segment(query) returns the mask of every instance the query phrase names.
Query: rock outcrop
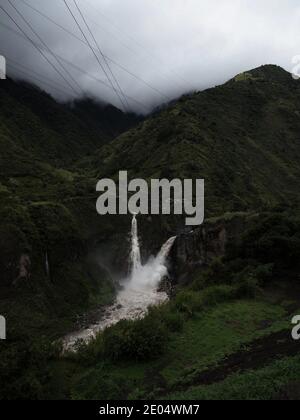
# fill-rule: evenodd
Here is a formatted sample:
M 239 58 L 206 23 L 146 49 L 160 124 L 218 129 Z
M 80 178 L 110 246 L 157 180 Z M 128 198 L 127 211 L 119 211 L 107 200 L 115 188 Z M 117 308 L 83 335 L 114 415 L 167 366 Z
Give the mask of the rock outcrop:
M 231 241 L 235 241 L 241 235 L 245 228 L 249 214 L 247 213 L 237 213 L 225 215 L 221 218 L 208 220 L 200 227 L 189 232 L 180 234 L 177 238 L 170 256 L 172 269 L 172 276 L 175 283 L 187 283 L 191 274 L 197 269 L 205 268 L 213 259 L 224 256 L 227 244 Z
M 30 279 L 31 273 L 31 260 L 29 256 L 30 255 L 22 254 L 19 261 L 18 268 L 18 277 L 14 280 L 13 285 L 14 286 L 18 286 L 19 282 L 25 281 Z

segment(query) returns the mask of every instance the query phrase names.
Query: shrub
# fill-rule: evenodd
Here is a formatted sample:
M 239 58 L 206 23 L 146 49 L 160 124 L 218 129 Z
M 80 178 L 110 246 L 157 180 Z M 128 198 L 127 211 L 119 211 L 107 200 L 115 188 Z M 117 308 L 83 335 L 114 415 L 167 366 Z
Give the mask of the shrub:
M 267 264 L 265 265 L 259 265 L 255 267 L 251 266 L 247 266 L 244 270 L 234 276 L 234 281 L 237 286 L 237 293 L 238 297 L 256 298 L 261 292 L 261 287 L 272 277 L 273 271 L 273 264 Z
M 239 286 L 237 288 L 237 297 L 242 298 L 248 298 L 252 299 L 257 297 L 261 292 L 261 290 L 258 284 L 258 280 L 252 277 L 247 278 L 243 279 Z
M 165 314 L 164 315 L 162 320 L 166 326 L 167 330 L 171 332 L 178 332 L 182 331 L 184 322 L 184 317 L 180 313 L 176 311 L 172 312 L 170 311 Z
M 213 284 L 221 284 L 228 281 L 228 271 L 227 267 L 223 262 L 221 258 L 216 258 L 210 263 L 209 267 L 204 271 L 201 267 L 199 271 L 194 277 L 191 285 L 191 289 L 197 291 L 202 290 L 209 286 Z
M 142 360 L 155 358 L 164 352 L 168 336 L 167 330 L 161 321 L 152 316 L 148 316 L 138 321 L 121 321 L 116 325 L 104 331 L 103 336 L 103 348 L 104 356 L 116 361 L 119 360 Z
M 92 371 L 88 370 L 76 380 L 76 386 L 72 393 L 72 400 L 93 400 L 96 398 L 103 400 L 113 400 L 126 399 L 128 393 L 128 389 L 133 386 L 131 383 L 132 379 L 123 375 L 116 372 L 109 372 L 100 365 L 100 367 L 94 368 Z
M 299 216 L 295 217 L 291 214 L 287 213 L 266 213 L 261 215 L 259 219 L 253 219 L 248 228 L 237 241 L 231 243 L 227 250 L 227 259 L 234 259 L 239 258 L 255 260 L 265 264 L 272 263 L 278 268 L 289 268 L 292 264 L 296 266 L 299 264 L 300 248 L 300 227 Z
M 50 368 L 52 361 L 58 358 L 61 348 L 58 344 L 52 344 L 48 339 L 42 338 L 33 340 L 25 335 L 18 336 L 16 332 L 11 330 L 11 338 L 7 341 L 7 345 L 0 348 L 0 370 L 1 374 L 0 391 L 1 399 L 7 400 L 13 400 L 24 399 L 25 394 L 27 399 L 48 399 L 51 392 L 49 385 L 53 375 Z
M 110 358 L 114 360 L 119 360 L 126 357 L 127 349 L 127 336 L 130 332 L 130 321 L 121 321 L 117 324 L 107 329 L 103 333 L 103 350 L 104 356 Z
M 175 299 L 175 306 L 178 311 L 188 314 L 189 316 L 193 316 L 195 312 L 200 312 L 207 307 L 213 306 L 220 303 L 236 298 L 237 292 L 236 287 L 227 285 L 217 285 L 215 286 L 211 286 L 200 292 L 187 291 L 183 291 L 178 294 Z
M 183 291 L 179 293 L 178 293 L 175 299 L 174 304 L 175 308 L 180 312 L 187 314 L 189 316 L 193 316 L 195 312 L 199 311 L 203 308 L 203 304 L 202 300 L 201 295 L 199 292 L 187 291 Z
M 219 286 L 214 286 L 210 287 L 203 291 L 203 301 L 206 306 L 212 306 L 235 298 L 236 296 L 236 288 L 232 286 L 226 285 L 217 285 Z

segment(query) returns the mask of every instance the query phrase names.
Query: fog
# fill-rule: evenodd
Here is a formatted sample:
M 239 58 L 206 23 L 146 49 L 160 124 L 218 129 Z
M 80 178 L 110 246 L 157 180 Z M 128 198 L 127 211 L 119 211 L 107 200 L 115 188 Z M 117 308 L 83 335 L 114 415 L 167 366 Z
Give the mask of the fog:
M 145 0 L 76 0 L 78 8 L 73 0 L 66 1 L 80 26 L 79 28 L 63 0 L 0 0 L 0 5 L 8 14 L 0 7 L 0 23 L 1 27 L 0 54 L 6 56 L 8 74 L 34 82 L 60 100 L 66 100 L 85 95 L 90 95 L 124 109 L 148 113 L 152 108 L 190 91 L 199 90 L 222 83 L 240 72 L 265 64 L 278 64 L 290 72 L 292 68 L 292 57 L 300 54 L 300 5 L 298 0 Z M 31 25 L 35 33 L 26 25 L 25 20 Z

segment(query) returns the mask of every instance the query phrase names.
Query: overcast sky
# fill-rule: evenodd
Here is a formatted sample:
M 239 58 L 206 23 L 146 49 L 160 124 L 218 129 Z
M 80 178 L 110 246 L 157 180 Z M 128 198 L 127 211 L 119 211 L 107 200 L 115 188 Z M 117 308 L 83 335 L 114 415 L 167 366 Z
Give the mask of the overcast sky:
M 0 54 L 7 57 L 9 74 L 18 75 L 35 82 L 59 99 L 70 99 L 76 95 L 89 94 L 120 107 L 129 105 L 133 110 L 143 112 L 183 93 L 193 90 L 199 90 L 222 83 L 240 72 L 265 64 L 279 64 L 290 72 L 292 57 L 300 54 L 300 0 L 76 0 L 107 62 L 105 62 L 78 11 L 73 0 L 66 0 L 88 39 L 98 58 L 99 63 L 62 0 L 10 0 L 39 35 L 42 41 L 36 37 L 7 0 L 0 0 L 0 4 L 43 52 L 55 67 L 56 71 L 35 47 L 28 41 L 6 27 L 22 33 L 0 8 Z M 71 33 L 66 32 L 30 8 L 25 3 L 35 8 Z M 57 57 L 58 63 L 44 45 L 42 40 Z M 119 90 L 116 79 L 125 97 Z M 110 83 L 102 68 L 110 78 Z

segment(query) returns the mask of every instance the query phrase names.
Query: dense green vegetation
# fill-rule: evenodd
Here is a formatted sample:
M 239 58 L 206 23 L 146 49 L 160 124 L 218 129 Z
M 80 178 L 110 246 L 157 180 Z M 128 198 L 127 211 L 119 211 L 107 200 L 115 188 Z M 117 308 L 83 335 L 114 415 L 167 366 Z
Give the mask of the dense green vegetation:
M 213 261 L 207 269 L 195 272 L 189 285 L 178 289 L 174 298 L 167 304 L 150 310 L 148 316 L 139 321 L 123 321 L 107 330 L 88 345 L 78 344 L 78 352 L 59 357 L 60 348 L 40 341 L 34 344 L 30 338 L 23 337 L 22 352 L 20 348 L 12 355 L 9 349 L 3 355 L 3 370 L 10 379 L 9 387 L 5 387 L 2 395 L 12 398 L 16 395 L 22 397 L 22 385 L 24 380 L 28 395 L 33 398 L 115 399 L 122 398 L 184 398 L 274 398 L 278 395 L 285 396 L 285 386 L 290 386 L 293 392 L 297 392 L 296 375 L 298 344 L 290 339 L 291 317 L 300 310 L 299 303 L 300 288 L 298 281 L 299 259 L 290 266 L 290 256 L 284 252 L 279 255 L 275 246 L 273 258 L 270 251 L 266 259 L 264 253 L 257 253 L 257 246 L 288 226 L 284 243 L 294 242 L 300 236 L 300 226 L 292 211 L 290 214 L 270 213 L 261 216 L 261 227 L 271 220 L 270 229 L 259 229 L 259 225 L 253 222 L 241 237 L 237 251 L 229 245 L 225 257 Z M 232 373 L 228 372 L 227 361 L 231 357 L 238 359 Z M 264 354 L 263 362 L 257 357 L 256 348 L 259 354 Z M 278 347 L 282 342 L 286 343 L 285 348 Z M 264 340 L 257 345 L 255 340 Z
M 76 163 L 124 130 L 137 123 L 140 119 L 133 115 L 126 115 L 114 108 L 101 105 L 89 99 L 79 101 L 71 105 L 59 104 L 47 94 L 30 85 L 9 80 L 0 84 L 0 233 L 0 263 L 2 299 L 0 309 L 7 314 L 8 322 L 14 322 L 14 315 L 29 311 L 24 302 L 28 299 L 32 320 L 29 325 L 41 318 L 41 324 L 48 325 L 51 318 L 66 316 L 70 320 L 92 304 L 109 302 L 113 294 L 113 286 L 108 274 L 92 261 L 85 261 L 92 239 L 91 229 L 106 232 L 95 212 L 95 179 L 87 172 L 77 168 Z M 22 254 L 28 261 L 22 267 Z M 46 258 L 49 264 L 49 273 L 46 267 Z M 110 119 L 115 123 L 112 130 Z M 52 315 L 48 316 L 50 307 Z
M 127 168 L 131 174 L 149 178 L 204 178 L 206 182 L 206 216 L 221 215 L 227 211 L 244 211 L 281 205 L 299 200 L 299 123 L 300 87 L 287 72 L 277 66 L 266 66 L 248 73 L 254 76 L 238 82 L 234 79 L 224 85 L 182 98 L 173 105 L 147 119 L 144 123 L 120 136 L 117 140 L 100 150 L 99 155 L 91 159 L 91 166 L 98 169 L 97 175 L 107 174 L 112 175 L 120 168 Z
M 299 219 L 295 219 L 293 214 L 274 213 L 261 215 L 260 224 L 256 222 L 241 236 L 240 243 L 234 251 L 230 245 L 223 259 L 213 261 L 207 269 L 195 273 L 190 285 L 178 289 L 175 297 L 168 303 L 158 308 L 151 309 L 145 319 L 138 321 L 123 321 L 101 334 L 90 345 L 80 345 L 78 354 L 67 357 L 76 373 L 70 385 L 74 398 L 161 398 L 181 399 L 198 398 L 249 398 L 253 399 L 276 398 L 277 394 L 284 396 L 284 386 L 293 383 L 297 378 L 293 365 L 298 363 L 298 344 L 292 341 L 290 335 L 292 315 L 300 310 L 299 303 L 300 288 L 298 283 L 299 259 L 290 264 L 290 254 L 279 251 L 276 246 L 268 248 L 268 256 L 263 252 L 257 253 L 257 246 L 277 237 L 279 231 L 287 236 L 280 236 L 285 246 L 299 239 L 300 231 Z M 231 357 L 236 364 L 226 366 Z M 295 384 L 293 392 L 298 392 Z M 278 343 L 285 343 L 283 348 Z M 86 366 L 83 370 L 82 363 Z
M 125 115 L 112 107 L 104 107 L 88 99 L 69 105 L 58 104 L 50 96 L 27 84 L 8 81 L 0 84 L 0 313 L 7 317 L 8 339 L 0 345 L 0 398 L 71 398 L 75 399 L 162 398 L 273 398 L 287 395 L 287 385 L 293 389 L 298 373 L 299 357 L 289 338 L 291 317 L 299 310 L 300 213 L 299 206 L 299 112 L 300 98 L 299 84 L 279 67 L 265 66 L 237 77 L 222 86 L 185 97 L 143 120 L 133 115 Z M 133 177 L 206 178 L 206 217 L 223 217 L 226 212 L 250 212 L 245 229 L 234 242 L 227 243 L 225 255 L 212 261 L 205 268 L 196 266 L 183 287 L 178 285 L 170 302 L 158 308 L 152 308 L 145 320 L 123 321 L 101 334 L 88 345 L 79 345 L 78 353 L 61 356 L 61 346 L 55 340 L 71 330 L 84 312 L 111 303 L 115 293 L 115 286 L 107 270 L 99 266 L 93 255 L 95 248 L 109 254 L 114 266 L 122 270 L 126 261 L 126 239 L 130 221 L 127 217 L 97 217 L 95 186 L 101 176 L 115 177 L 120 169 L 127 169 Z M 141 219 L 141 229 L 146 251 L 155 251 L 170 234 L 181 232 L 182 222 L 177 217 Z M 263 364 L 255 352 L 258 345 L 265 349 Z M 276 345 L 283 345 L 276 353 Z M 275 350 L 270 352 L 270 341 Z
M 179 392 L 166 396 L 170 399 L 181 400 L 251 400 L 290 399 L 292 400 L 299 399 L 299 387 L 298 385 L 300 360 L 298 355 L 294 357 L 287 358 L 277 361 L 275 361 L 268 366 L 255 371 L 251 371 L 246 373 L 233 375 L 223 382 L 212 385 L 206 386 L 195 387 L 186 392 Z
M 13 398 L 38 398 L 44 395 L 43 387 L 47 379 L 47 347 L 50 355 L 54 354 L 49 343 L 74 328 L 79 316 L 90 309 L 111 303 L 115 293 L 115 286 L 108 272 L 97 264 L 95 259 L 87 257 L 93 244 L 92 228 L 102 223 L 95 213 L 95 180 L 88 173 L 77 168 L 76 163 L 124 130 L 137 123 L 140 119 L 133 115 L 125 115 L 113 107 L 107 107 L 90 100 L 79 101 L 72 105 L 59 104 L 47 94 L 30 85 L 9 80 L 0 84 L 0 294 L 0 313 L 6 316 L 8 331 L 8 339 L 1 347 L 1 396 Z M 41 354 L 33 355 L 33 349 L 41 347 Z M 113 128 L 109 123 L 110 118 L 115 121 Z

